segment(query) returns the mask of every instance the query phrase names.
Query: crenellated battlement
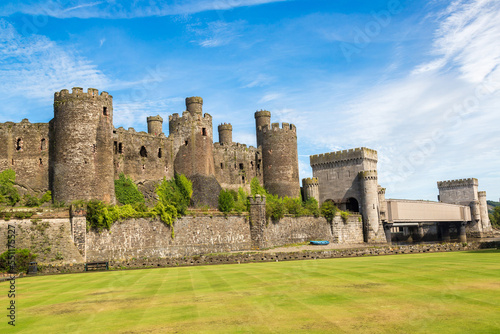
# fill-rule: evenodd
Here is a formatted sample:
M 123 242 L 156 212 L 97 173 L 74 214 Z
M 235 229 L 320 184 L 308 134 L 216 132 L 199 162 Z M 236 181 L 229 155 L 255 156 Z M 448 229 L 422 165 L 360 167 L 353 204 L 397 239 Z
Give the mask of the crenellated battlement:
M 310 156 L 310 166 L 329 163 L 343 161 L 347 161 L 361 159 L 366 159 L 371 160 L 378 161 L 378 155 L 377 151 L 368 148 L 362 147 L 358 148 L 328 153 Z
M 378 174 L 376 170 L 369 170 L 367 171 L 362 171 L 359 173 L 359 177 L 364 180 L 377 180 L 378 178 Z
M 474 178 L 469 178 L 465 179 L 451 180 L 437 182 L 438 187 L 439 189 L 454 188 L 467 187 L 478 186 L 478 179 Z
M 265 117 L 269 117 L 270 119 L 271 115 L 271 112 L 266 110 L 259 110 L 261 111 L 256 111 L 255 114 L 255 118 Z
M 180 117 L 178 113 L 175 113 L 171 115 L 169 115 L 169 122 L 186 121 L 200 120 L 207 121 L 212 121 L 212 116 L 206 112 L 203 116 L 199 115 L 194 115 L 192 114 L 188 111 L 184 111 Z
M 263 133 L 274 132 L 292 132 L 296 135 L 296 126 L 293 124 L 286 123 L 282 123 L 281 129 L 279 123 L 273 123 L 271 124 L 272 125 L 259 127 L 259 131 L 262 131 Z
M 153 121 L 163 122 L 163 118 L 161 116 L 157 115 L 158 116 L 151 116 L 147 117 L 147 122 L 155 122 Z
M 232 131 L 232 126 L 229 122 L 229 124 L 225 123 L 218 125 L 218 130 L 220 131 L 224 130 L 228 130 Z
M 487 195 L 486 191 L 479 191 L 478 193 L 478 197 L 480 198 L 482 197 L 486 197 Z
M 318 186 L 319 186 L 319 183 L 318 178 L 314 177 L 310 178 L 304 178 L 302 181 L 303 187 Z
M 54 100 L 59 102 L 63 102 L 69 99 L 76 99 L 76 98 L 80 99 L 87 98 L 99 98 L 107 100 L 112 100 L 113 97 L 107 92 L 103 91 L 100 95 L 98 89 L 88 88 L 86 94 L 81 87 L 73 87 L 71 94 L 68 89 L 64 89 L 59 92 L 55 92 L 54 96 Z
M 379 186 L 378 190 L 378 194 L 381 195 L 385 195 L 386 193 L 386 188 L 383 188 Z

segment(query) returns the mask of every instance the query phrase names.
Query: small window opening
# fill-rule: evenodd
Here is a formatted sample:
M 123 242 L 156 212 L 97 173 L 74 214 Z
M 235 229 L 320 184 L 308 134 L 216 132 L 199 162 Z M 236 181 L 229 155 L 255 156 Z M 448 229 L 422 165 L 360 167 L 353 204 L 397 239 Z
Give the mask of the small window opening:
M 242 170 L 244 169 L 244 164 L 242 163 L 239 164 L 239 169 Z
M 11 165 L 14 165 L 14 159 L 11 160 Z
M 158 150 L 158 158 L 162 158 L 162 150 L 160 147 Z
M 257 170 L 260 170 L 260 164 L 257 164 Z
M 116 141 L 114 141 L 114 154 L 117 154 L 118 152 L 118 142 Z
M 242 181 L 244 184 L 245 180 L 245 176 L 242 176 Z
M 118 146 L 118 153 L 122 154 L 123 152 L 123 147 L 122 143 L 119 143 Z
M 39 158 L 39 165 L 42 166 L 43 164 L 42 158 Z
M 93 144 L 92 148 L 92 152 L 95 153 L 96 153 L 97 149 L 96 144 Z
M 143 145 L 140 150 L 140 156 L 143 157 L 147 157 L 147 151 L 145 147 Z
M 108 112 L 107 107 L 103 107 L 103 115 L 106 116 L 108 115 Z
M 143 171 L 144 170 L 146 169 L 146 168 L 144 164 L 142 166 Z
M 207 136 L 207 133 L 206 128 L 202 128 L 202 134 L 203 136 Z
M 188 145 L 188 141 L 186 140 L 185 142 L 185 146 L 187 146 Z
M 21 151 L 22 149 L 23 143 L 22 138 L 18 138 L 16 142 L 16 149 L 17 151 Z
M 46 150 L 46 139 L 44 138 L 42 138 L 41 141 L 40 149 L 43 151 Z
M 223 163 L 220 163 L 220 168 L 223 169 Z

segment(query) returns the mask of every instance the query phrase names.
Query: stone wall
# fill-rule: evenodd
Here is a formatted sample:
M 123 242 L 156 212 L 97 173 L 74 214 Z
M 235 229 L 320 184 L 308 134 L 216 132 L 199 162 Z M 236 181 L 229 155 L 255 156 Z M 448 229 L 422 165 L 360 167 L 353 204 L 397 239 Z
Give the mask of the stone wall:
M 12 169 L 16 172 L 17 182 L 22 188 L 39 192 L 46 192 L 49 188 L 49 139 L 50 132 L 48 123 L 30 123 L 28 119 L 24 119 L 19 123 L 8 122 L 0 124 L 0 164 L 0 171 L 8 169 Z
M 74 244 L 71 234 L 71 226 L 69 218 L 39 218 L 21 220 L 13 219 L 9 221 L 0 221 L 0 253 L 7 251 L 7 230 L 9 225 L 15 226 L 16 236 L 16 249 L 29 249 L 34 253 L 38 254 L 36 261 L 40 263 L 56 262 L 73 263 L 80 263 L 85 261 Z
M 193 217 L 188 216 L 178 219 L 174 224 L 175 239 L 171 237 L 172 229 L 158 220 L 142 219 L 131 219 L 113 224 L 110 230 L 100 233 L 93 231 L 87 232 L 87 243 L 86 247 L 87 261 L 115 260 L 137 258 L 157 258 L 161 257 L 174 258 L 200 254 L 235 251 L 249 250 L 251 241 L 249 224 L 247 216 L 233 216 L 229 217 L 213 216 Z

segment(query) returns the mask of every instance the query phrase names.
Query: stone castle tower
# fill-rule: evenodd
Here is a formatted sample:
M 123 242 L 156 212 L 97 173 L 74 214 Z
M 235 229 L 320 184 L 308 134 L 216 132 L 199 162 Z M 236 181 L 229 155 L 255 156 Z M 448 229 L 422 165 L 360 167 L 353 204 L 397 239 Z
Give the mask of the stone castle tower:
M 302 180 L 303 188 L 303 196 L 304 200 L 306 200 L 310 198 L 314 198 L 315 199 L 319 202 L 319 183 L 318 178 L 312 177 L 314 178 L 306 178 Z
M 53 140 L 53 172 L 53 184 L 54 200 L 68 202 L 84 199 L 85 200 L 96 199 L 115 204 L 113 160 L 113 112 L 112 97 L 107 92 L 103 92 L 99 95 L 97 89 L 89 88 L 86 94 L 82 88 L 74 88 L 70 94 L 68 90 L 56 92 L 54 98 Z
M 169 117 L 169 128 L 170 134 L 173 138 L 173 153 L 175 157 L 174 166 L 175 171 L 189 176 L 196 174 L 207 176 L 214 176 L 214 170 L 213 140 L 212 119 L 211 115 L 202 113 L 203 99 L 200 97 L 190 97 L 186 99 L 186 110 L 180 118 L 178 114 L 174 114 Z
M 287 196 L 293 198 L 300 197 L 300 185 L 298 167 L 298 162 L 297 141 L 296 128 L 293 124 L 283 123 L 281 129 L 278 123 L 266 124 L 270 117 L 270 113 L 261 111 L 255 114 L 257 129 L 257 137 L 258 145 L 262 148 L 263 176 L 264 186 L 270 193 L 283 197 Z

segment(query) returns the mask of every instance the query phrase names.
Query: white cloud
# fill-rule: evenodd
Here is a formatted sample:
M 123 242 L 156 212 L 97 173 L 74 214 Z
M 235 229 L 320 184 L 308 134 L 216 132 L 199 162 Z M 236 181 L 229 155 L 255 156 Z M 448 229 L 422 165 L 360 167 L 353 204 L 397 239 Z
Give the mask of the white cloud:
M 238 37 L 239 37 L 245 23 L 244 21 L 238 21 L 229 23 L 222 21 L 216 21 L 212 22 L 209 22 L 205 28 L 196 28 L 194 25 L 189 28 L 197 35 L 201 37 L 194 42 L 198 43 L 201 47 L 216 47 L 223 46 L 229 44 Z
M 15 13 L 21 13 L 31 15 L 41 15 L 59 18 L 102 18 L 117 19 L 158 16 L 181 15 L 192 14 L 207 11 L 223 11 L 241 7 L 253 6 L 277 2 L 290 1 L 292 0 L 190 0 L 180 4 L 176 1 L 168 1 L 164 0 L 152 1 L 146 6 L 144 2 L 138 1 L 119 0 L 105 1 L 88 1 L 82 0 L 72 1 L 68 3 L 56 0 L 28 1 L 20 4 L 18 1 L 6 0 L 0 7 L 0 16 L 9 16 Z
M 301 138 L 310 142 L 311 152 L 320 147 L 348 148 L 365 146 L 379 150 L 379 182 L 386 186 L 389 197 L 410 197 L 434 199 L 437 193 L 436 181 L 456 178 L 479 177 L 482 188 L 493 191 L 488 196 L 500 197 L 500 175 L 491 172 L 500 164 L 500 157 L 496 148 L 500 147 L 500 138 L 498 134 L 500 93 L 500 2 L 492 0 L 467 1 L 456 1 L 449 7 L 436 32 L 431 52 L 434 58 L 409 70 L 405 76 L 381 83 L 352 95 L 346 104 L 340 105 L 333 99 L 325 98 L 323 102 L 314 106 L 318 110 L 326 110 L 320 116 L 305 120 L 301 128 Z M 482 176 L 489 182 L 481 181 Z
M 49 102 L 54 92 L 64 88 L 69 89 L 74 86 L 88 85 L 88 87 L 107 87 L 110 81 L 92 62 L 78 55 L 76 51 L 61 47 L 54 42 L 44 36 L 34 35 L 30 37 L 25 37 L 18 33 L 10 23 L 0 18 L 0 89 L 10 94 L 1 95 L 0 99 L 4 106 L 9 105 L 10 101 L 23 97 L 27 101 L 35 99 Z M 15 110 L 17 119 L 20 111 Z M 4 113 L 2 117 L 8 117 Z

